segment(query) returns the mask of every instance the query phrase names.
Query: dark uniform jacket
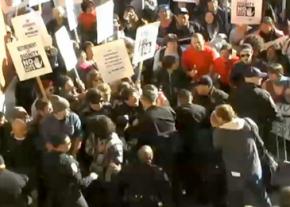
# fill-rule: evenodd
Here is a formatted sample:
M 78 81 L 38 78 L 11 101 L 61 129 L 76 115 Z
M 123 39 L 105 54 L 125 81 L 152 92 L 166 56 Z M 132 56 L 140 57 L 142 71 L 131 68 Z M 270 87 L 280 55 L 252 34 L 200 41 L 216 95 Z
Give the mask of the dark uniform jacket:
M 48 199 L 49 197 L 48 203 L 53 206 L 68 207 L 83 206 L 87 205 L 77 205 L 77 204 L 82 196 L 81 191 L 81 186 L 87 187 L 92 181 L 90 177 L 82 178 L 78 162 L 71 156 L 64 153 L 53 152 L 49 152 L 44 155 L 43 160 L 43 167 L 44 179 L 45 185 L 48 191 Z
M 169 107 L 165 107 L 151 106 L 146 110 L 144 114 L 142 114 L 138 120 L 138 124 L 128 129 L 128 134 L 132 137 L 137 138 L 140 145 L 147 144 L 152 144 L 156 141 L 155 138 L 161 136 L 165 135 L 172 132 L 176 131 L 175 124 L 175 112 Z
M 0 206 L 3 207 L 24 207 L 26 203 L 26 198 L 25 200 L 24 195 L 23 190 L 26 185 L 28 181 L 28 179 L 26 176 L 18 174 L 8 170 L 4 169 L 3 171 L 0 171 Z
M 207 96 L 198 95 L 197 93 L 194 95 L 193 102 L 206 108 L 210 114 L 213 110 L 214 110 L 216 106 L 227 103 L 229 95 L 223 91 L 214 87 L 212 87 L 212 88 Z
M 139 163 L 134 164 L 130 165 L 124 167 L 118 176 L 118 186 L 122 201 L 124 207 L 127 206 L 157 207 L 159 202 L 163 202 L 163 206 L 171 206 L 170 195 L 170 183 L 166 174 L 161 168 L 155 165 L 151 164 Z
M 280 117 L 279 116 L 276 106 L 269 93 L 265 90 L 258 87 L 253 84 L 248 83 L 244 83 L 239 87 L 237 89 L 233 90 L 230 96 L 229 101 L 232 106 L 237 114 L 241 117 L 248 117 L 254 120 L 258 125 L 260 130 L 260 134 L 264 141 L 267 148 L 272 147 L 268 150 L 271 150 L 275 145 L 273 141 L 274 140 L 269 137 L 269 133 L 271 129 L 272 121 Z

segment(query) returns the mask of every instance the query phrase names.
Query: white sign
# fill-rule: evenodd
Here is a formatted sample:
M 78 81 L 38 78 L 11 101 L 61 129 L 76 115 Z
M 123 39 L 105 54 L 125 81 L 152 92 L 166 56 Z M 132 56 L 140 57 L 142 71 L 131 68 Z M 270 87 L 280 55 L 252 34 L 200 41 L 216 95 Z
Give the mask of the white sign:
M 66 8 L 68 22 L 70 30 L 71 31 L 76 29 L 78 24 L 77 21 L 77 19 L 75 13 L 75 9 L 74 4 L 72 0 L 65 0 Z
M 140 62 L 153 57 L 155 53 L 156 47 L 156 43 L 160 22 L 156 22 L 138 28 L 136 36 L 136 39 L 134 49 L 133 63 L 136 64 Z
M 192 3 L 199 4 L 199 0 L 173 0 L 173 2 L 181 2 Z
M 9 51 L 11 55 L 12 60 L 16 69 L 16 71 L 20 80 L 21 81 L 37 77 L 52 72 L 52 70 L 48 59 L 43 46 L 40 38 L 38 37 L 32 37 L 32 38 L 24 40 L 12 42 L 7 44 Z
M 1 10 L 0 11 L 0 86 L 4 86 L 5 84 L 5 80 L 3 74 L 3 63 L 6 57 L 6 55 L 5 38 L 4 40 L 6 33 L 6 27 L 3 14 Z
M 29 7 L 37 6 L 37 5 L 47 2 L 51 1 L 49 0 L 29 0 Z
M 52 40 L 49 34 L 48 33 L 43 20 L 39 13 L 35 12 L 31 12 L 29 13 L 24 15 L 18 16 L 12 19 L 12 24 L 17 38 L 22 40 L 23 39 L 40 36 L 42 40 L 44 46 L 51 46 L 52 44 Z
M 108 83 L 111 83 L 126 77 L 130 77 L 134 74 L 133 70 L 128 54 L 124 41 L 125 40 L 117 40 L 112 42 L 98 46 L 94 47 L 93 46 L 93 51 L 94 59 L 101 74 L 104 81 Z
M 52 0 L 54 1 L 54 5 L 57 6 L 65 6 L 66 2 L 65 1 L 67 0 Z M 82 2 L 82 0 L 69 0 L 71 1 L 75 4 L 81 4 Z
M 259 24 L 261 23 L 262 9 L 263 0 L 232 0 L 231 7 L 231 23 L 234 24 L 249 24 L 247 25 Z
M 103 4 L 97 7 L 96 6 L 97 26 L 97 42 L 99 43 L 107 39 L 107 38 L 112 36 L 114 31 L 113 30 L 114 28 L 113 23 L 114 5 L 113 1 L 110 0 Z
M 77 58 L 73 47 L 73 44 L 65 27 L 61 27 L 55 34 L 56 41 L 57 45 L 65 63 L 66 67 L 68 71 L 72 70 L 76 66 L 77 62 Z
M 278 121 L 274 121 L 272 125 L 272 130 L 271 132 L 277 136 L 284 138 L 288 140 L 290 140 L 290 105 L 288 104 L 276 103 L 277 108 L 283 117 L 283 120 L 279 122 Z
M 23 6 L 27 3 L 24 2 L 23 4 L 21 0 L 0 0 L 0 5 L 2 10 L 5 14 L 10 12 L 16 9 L 17 6 Z

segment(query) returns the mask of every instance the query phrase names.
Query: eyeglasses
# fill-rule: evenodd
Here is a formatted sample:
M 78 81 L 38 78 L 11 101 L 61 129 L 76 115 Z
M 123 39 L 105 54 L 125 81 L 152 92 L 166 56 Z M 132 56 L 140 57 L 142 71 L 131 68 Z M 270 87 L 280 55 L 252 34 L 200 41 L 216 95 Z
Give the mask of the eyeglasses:
M 242 58 L 246 57 L 250 57 L 250 54 L 241 54 L 240 57 Z

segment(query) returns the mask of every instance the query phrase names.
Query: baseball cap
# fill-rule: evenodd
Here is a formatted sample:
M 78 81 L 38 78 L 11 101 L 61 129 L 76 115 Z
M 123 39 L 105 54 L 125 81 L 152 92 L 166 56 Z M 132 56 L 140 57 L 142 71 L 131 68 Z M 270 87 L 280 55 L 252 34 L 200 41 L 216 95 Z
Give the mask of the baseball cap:
M 158 12 L 161 11 L 166 11 L 170 10 L 170 8 L 168 4 L 162 4 L 158 6 Z
M 268 24 L 272 25 L 273 23 L 273 21 L 271 17 L 267 16 L 266 16 L 262 19 L 262 23 L 267 24 Z
M 189 13 L 187 9 L 188 8 L 182 7 L 180 8 L 178 8 L 176 12 L 176 15 L 181 15 L 188 14 Z
M 250 77 L 258 77 L 263 78 L 267 77 L 267 73 L 261 72 L 261 70 L 259 70 L 259 69 L 255 67 L 251 67 L 250 69 L 246 69 L 244 73 L 244 76 L 249 78 Z
M 206 75 L 203 76 L 199 79 L 198 80 L 195 84 L 195 86 L 202 85 L 206 85 L 211 87 L 213 84 L 213 82 L 210 76 Z

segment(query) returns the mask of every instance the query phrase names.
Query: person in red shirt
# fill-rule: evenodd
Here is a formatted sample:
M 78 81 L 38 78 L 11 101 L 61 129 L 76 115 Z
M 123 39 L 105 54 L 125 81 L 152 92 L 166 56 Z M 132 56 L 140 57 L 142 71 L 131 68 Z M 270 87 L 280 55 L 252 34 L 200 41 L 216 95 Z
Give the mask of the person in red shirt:
M 214 61 L 217 57 L 217 53 L 214 49 L 210 47 L 205 45 L 205 41 L 203 36 L 199 33 L 194 33 L 191 40 L 191 45 L 183 52 L 182 57 L 182 65 L 186 72 L 188 76 L 192 78 L 192 80 L 196 80 L 200 78 L 202 76 L 207 74 L 212 73 L 213 65 Z
M 87 41 L 91 41 L 94 42 L 96 34 L 96 14 L 95 3 L 91 0 L 85 0 L 81 5 L 82 10 L 83 12 L 79 15 L 78 20 L 78 21 L 80 28 L 80 32 L 82 35 L 82 40 L 83 42 Z
M 231 45 L 227 43 L 223 45 L 220 51 L 221 57 L 217 58 L 214 62 L 214 71 L 219 77 L 221 88 L 226 90 L 230 88 L 229 87 L 230 74 L 234 64 L 238 62 L 239 60 L 239 58 L 238 57 L 233 55 L 233 50 Z

